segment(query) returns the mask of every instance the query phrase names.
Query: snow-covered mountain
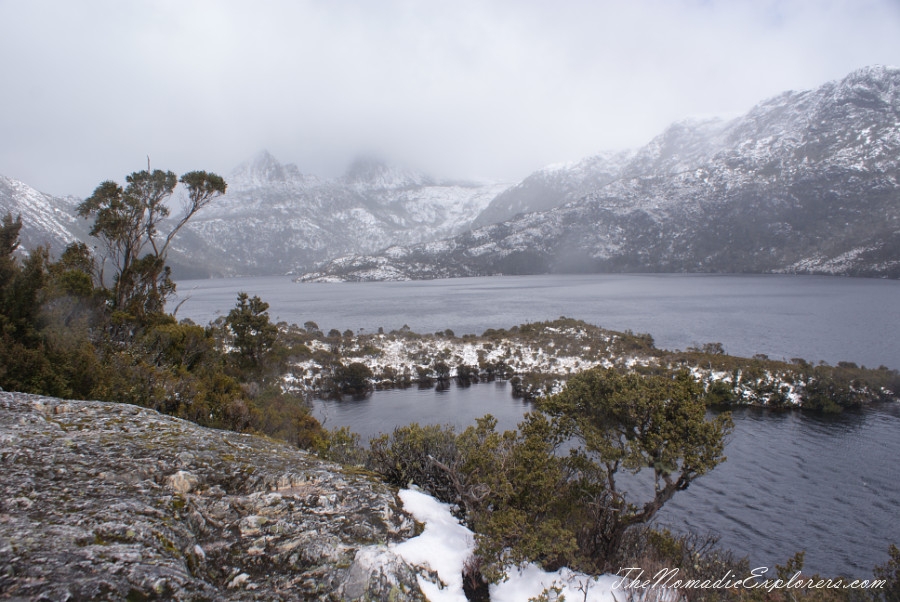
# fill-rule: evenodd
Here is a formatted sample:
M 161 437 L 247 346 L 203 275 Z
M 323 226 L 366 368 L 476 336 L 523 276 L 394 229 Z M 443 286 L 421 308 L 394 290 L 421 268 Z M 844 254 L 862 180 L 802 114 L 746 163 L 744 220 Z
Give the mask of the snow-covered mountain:
M 20 238 L 22 251 L 32 249 L 38 246 L 49 246 L 52 252 L 57 255 L 70 243 L 79 240 L 85 240 L 88 229 L 84 221 L 77 217 L 76 208 L 81 200 L 70 196 L 58 197 L 40 192 L 19 181 L 0 175 L 0 217 L 10 213 L 14 219 L 20 215 L 23 223 Z
M 228 178 L 228 193 L 193 218 L 185 228 L 169 259 L 183 275 L 197 275 L 198 268 L 221 274 L 278 274 L 307 269 L 316 262 L 347 253 L 368 253 L 393 244 L 427 241 L 454 235 L 468 229 L 472 221 L 507 184 L 437 181 L 419 172 L 393 167 L 370 158 L 356 160 L 342 177 L 328 180 L 302 174 L 295 165 L 280 163 L 266 151 L 236 168 Z
M 626 165 L 635 156 L 633 150 L 601 153 L 576 162 L 550 165 L 530 175 L 521 182 L 500 193 L 480 215 L 473 221 L 473 227 L 478 227 L 508 220 L 519 214 L 548 210 L 578 199 L 618 178 Z
M 524 199 L 525 182 L 547 182 L 539 202 L 554 208 L 527 214 L 440 241 L 392 247 L 379 254 L 346 256 L 324 265 L 306 279 L 430 278 L 507 273 L 639 271 L 674 272 L 764 272 L 825 273 L 900 278 L 900 69 L 876 66 L 855 71 L 845 78 L 808 91 L 788 92 L 763 102 L 738 119 L 677 122 L 635 154 L 593 162 L 601 166 L 595 185 L 586 180 L 584 163 L 537 173 L 503 194 L 490 206 L 495 209 L 502 197 L 509 211 L 516 211 L 516 199 Z M 519 206 L 533 208 L 537 205 L 526 199 Z M 575 201 L 570 190 L 582 195 Z M 584 184 L 593 190 L 582 194 Z
M 900 69 L 872 66 L 810 91 L 784 93 L 765 101 L 735 120 L 680 121 L 637 151 L 599 154 L 580 161 L 542 169 L 516 185 L 440 181 L 415 171 L 393 167 L 372 158 L 356 160 L 342 177 L 324 180 L 262 152 L 227 175 L 228 193 L 197 215 L 180 234 L 169 258 L 179 276 L 291 273 L 325 261 L 308 278 L 343 279 L 426 278 L 482 274 L 587 271 L 805 272 L 900 277 Z M 23 216 L 23 249 L 48 243 L 56 254 L 73 239 L 86 240 L 87 223 L 74 215 L 79 199 L 47 195 L 0 175 L 0 212 Z
M 416 171 L 393 167 L 372 158 L 357 159 L 340 178 L 324 179 L 302 173 L 294 164 L 283 164 L 264 151 L 235 168 L 227 178 L 228 193 L 194 216 L 176 239 L 168 260 L 179 277 L 246 274 L 284 274 L 307 268 L 315 262 L 348 253 L 367 253 L 401 242 L 420 242 L 451 236 L 467 230 L 473 220 L 508 183 L 439 181 Z M 73 197 L 56 197 L 36 191 L 23 183 L 0 175 L 0 212 L 23 216 L 22 249 L 48 244 L 56 256 L 73 240 L 95 244 L 87 234 L 91 224 L 75 215 L 80 199 Z M 180 215 L 176 206 L 172 215 Z

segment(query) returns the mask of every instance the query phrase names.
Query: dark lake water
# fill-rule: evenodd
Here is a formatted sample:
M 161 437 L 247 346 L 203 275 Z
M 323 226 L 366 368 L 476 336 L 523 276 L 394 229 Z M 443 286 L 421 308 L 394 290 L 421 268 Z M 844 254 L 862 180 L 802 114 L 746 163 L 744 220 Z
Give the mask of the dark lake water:
M 296 284 L 287 277 L 267 277 L 180 281 L 177 290 L 184 302 L 177 314 L 204 324 L 234 307 L 238 291 L 245 291 L 269 303 L 272 320 L 301 324 L 312 319 L 326 333 L 330 328 L 374 331 L 381 327 L 388 331 L 407 325 L 420 334 L 451 329 L 458 335 L 567 316 L 612 329 L 651 333 L 659 348 L 680 349 L 708 342 L 721 342 L 728 353 L 745 356 L 763 353 L 775 359 L 801 357 L 810 361 L 851 361 L 873 367 L 883 365 L 900 370 L 900 281 L 809 276 L 751 275 L 546 275 L 380 283 Z
M 832 416 L 786 411 L 778 412 L 747 408 L 734 411 L 735 429 L 725 448 L 728 460 L 675 496 L 658 516 L 657 523 L 679 531 L 712 532 L 721 536 L 720 545 L 750 558 L 753 567 L 781 565 L 797 551 L 806 550 L 805 568 L 832 576 L 840 574 L 855 578 L 870 576 L 873 567 L 887 561 L 889 544 L 900 542 L 900 524 L 897 519 L 900 502 L 897 461 L 900 456 L 900 406 L 884 405 L 868 410 Z M 512 398 L 508 384 L 493 382 L 462 387 L 452 386 L 444 391 L 411 389 L 375 392 L 366 399 L 314 401 L 314 415 L 329 428 L 347 426 L 366 440 L 399 424 L 452 424 L 460 431 L 487 412 L 498 418 L 498 430 L 512 429 L 532 405 Z
M 340 284 L 296 284 L 286 277 L 183 281 L 177 284 L 184 303 L 177 314 L 203 324 L 229 311 L 241 290 L 269 302 L 271 318 L 301 324 L 312 319 L 321 329 L 390 330 L 407 325 L 419 333 L 451 329 L 458 335 L 567 316 L 612 329 L 651 333 L 660 348 L 679 349 L 708 342 L 721 342 L 729 354 L 748 356 L 761 352 L 775 359 L 801 357 L 811 361 L 851 361 L 872 367 L 900 368 L 900 281 L 801 276 L 597 275 L 478 278 L 417 282 Z M 792 412 L 779 413 L 748 409 L 735 412 L 736 429 L 726 450 L 729 460 L 682 492 L 663 510 L 659 520 L 676 528 L 718 532 L 725 546 L 748 555 L 756 566 L 774 566 L 803 548 L 808 569 L 832 575 L 869 576 L 873 567 L 886 561 L 888 544 L 900 544 L 900 468 L 900 407 L 894 405 L 832 417 Z M 482 383 L 466 389 L 387 391 L 361 401 L 317 402 L 315 411 L 328 427 L 348 426 L 366 436 L 411 422 L 453 424 L 461 428 L 488 411 L 498 417 L 501 428 L 512 428 L 529 406 L 511 398 L 507 387 L 497 383 Z

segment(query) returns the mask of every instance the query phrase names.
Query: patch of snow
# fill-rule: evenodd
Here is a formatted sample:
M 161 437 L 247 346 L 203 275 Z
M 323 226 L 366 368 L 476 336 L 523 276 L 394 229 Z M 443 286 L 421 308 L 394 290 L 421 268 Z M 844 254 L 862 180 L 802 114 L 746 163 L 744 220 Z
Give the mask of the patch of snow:
M 436 572 L 442 584 L 437 584 L 419 576 L 419 585 L 430 602 L 466 602 L 462 579 L 463 566 L 474 550 L 474 534 L 451 515 L 449 505 L 438 501 L 432 497 L 419 491 L 407 489 L 399 492 L 399 496 L 403 502 L 405 510 L 414 516 L 417 521 L 425 523 L 424 531 L 418 536 L 393 546 L 393 551 L 411 564 L 429 568 Z
M 439 575 L 440 584 L 419 576 L 419 585 L 430 602 L 465 602 L 462 575 L 465 563 L 474 551 L 474 537 L 472 532 L 452 516 L 449 506 L 418 490 L 403 489 L 398 494 L 405 508 L 416 520 L 425 524 L 424 530 L 419 536 L 391 546 L 391 550 L 410 564 L 429 569 Z M 616 602 L 624 597 L 626 591 L 613 589 L 623 579 L 610 574 L 594 577 L 563 568 L 554 572 L 547 572 L 532 564 L 518 569 L 510 569 L 508 581 L 490 587 L 491 602 L 521 602 L 540 595 L 544 589 L 558 584 L 567 600 L 584 600 L 588 602 Z

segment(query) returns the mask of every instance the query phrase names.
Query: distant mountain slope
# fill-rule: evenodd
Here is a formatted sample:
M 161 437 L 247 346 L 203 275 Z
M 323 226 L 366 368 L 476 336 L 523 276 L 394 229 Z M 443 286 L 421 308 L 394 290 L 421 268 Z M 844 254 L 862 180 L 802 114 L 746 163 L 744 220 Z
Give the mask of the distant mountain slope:
M 519 214 L 548 210 L 569 202 L 574 201 L 620 177 L 624 167 L 635 153 L 631 151 L 602 153 L 570 164 L 557 164 L 546 167 L 532 174 L 518 184 L 500 193 L 490 204 L 473 222 L 473 228 L 505 221 Z
M 731 121 L 678 122 L 627 160 L 619 172 L 574 202 L 545 211 L 527 214 L 438 242 L 391 247 L 379 255 L 342 257 L 322 266 L 304 279 L 339 279 L 428 278 L 505 273 L 644 271 L 667 272 L 766 272 L 821 273 L 900 278 L 900 68 L 869 67 L 810 91 L 788 92 L 759 104 L 746 115 Z M 565 181 L 564 169 L 555 177 Z M 504 193 L 511 197 L 519 186 Z
M 57 197 L 40 192 L 19 181 L 0 175 L 0 218 L 8 212 L 14 217 L 21 216 L 23 225 L 20 237 L 22 250 L 32 249 L 40 245 L 49 246 L 54 254 L 60 253 L 68 243 L 85 239 L 88 229 L 84 221 L 77 217 L 75 210 L 80 200 L 74 197 Z
M 301 174 L 297 166 L 281 164 L 269 154 L 264 152 L 237 168 L 226 180 L 229 185 L 227 194 L 189 223 L 172 256 L 173 263 L 184 273 L 186 268 L 202 266 L 221 274 L 267 274 L 288 273 L 344 253 L 373 251 L 398 242 L 420 242 L 454 235 L 466 230 L 473 220 L 506 185 L 493 183 L 441 182 L 414 171 L 394 168 L 372 159 L 361 159 L 352 164 L 343 177 L 331 180 Z
M 467 230 L 473 220 L 507 184 L 440 181 L 411 170 L 392 167 L 373 159 L 357 159 L 341 178 L 328 179 L 302 174 L 295 165 L 280 163 L 266 151 L 239 166 L 227 177 L 228 193 L 197 214 L 177 236 L 168 260 L 179 278 L 218 275 L 290 273 L 331 257 L 354 252 L 371 252 L 399 242 L 420 242 L 451 236 Z M 0 212 L 23 216 L 22 249 L 28 249 L 48 243 L 56 255 L 76 239 L 95 245 L 87 234 L 91 224 L 75 215 L 80 198 L 45 195 L 15 180 L 0 175 Z M 172 216 L 181 215 L 176 206 Z

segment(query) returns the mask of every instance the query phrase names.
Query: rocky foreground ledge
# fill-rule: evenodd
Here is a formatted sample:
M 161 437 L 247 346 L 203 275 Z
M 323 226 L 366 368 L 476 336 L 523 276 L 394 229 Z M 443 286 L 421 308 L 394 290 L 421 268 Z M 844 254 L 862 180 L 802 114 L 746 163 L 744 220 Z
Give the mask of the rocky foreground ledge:
M 422 600 L 416 570 L 390 551 L 386 544 L 415 536 L 416 523 L 403 511 L 394 491 L 364 474 L 355 474 L 289 446 L 259 437 L 208 429 L 136 406 L 88 401 L 72 401 L 0 391 L 0 599 L 29 600 L 305 600 Z

